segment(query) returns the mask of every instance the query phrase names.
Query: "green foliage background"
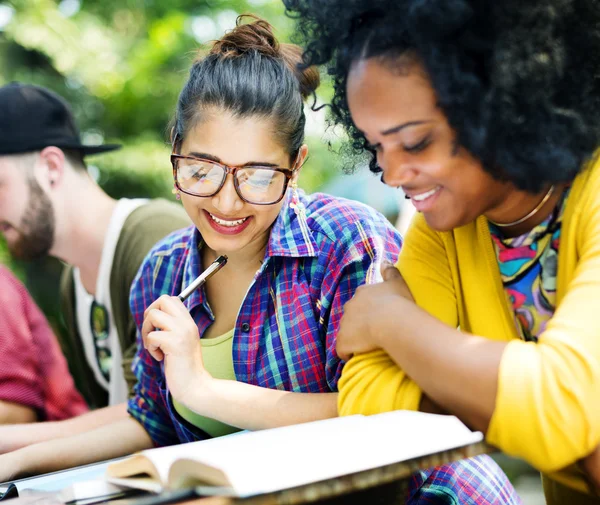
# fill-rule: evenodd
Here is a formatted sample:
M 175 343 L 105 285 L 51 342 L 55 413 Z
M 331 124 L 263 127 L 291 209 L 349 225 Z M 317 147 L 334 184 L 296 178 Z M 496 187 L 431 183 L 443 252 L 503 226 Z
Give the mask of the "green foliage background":
M 120 152 L 96 157 L 91 161 L 99 168 L 99 182 L 112 196 L 170 196 L 168 149 L 165 141 L 167 126 L 172 116 L 178 93 L 187 76 L 187 72 L 203 41 L 218 37 L 233 25 L 237 14 L 251 12 L 266 18 L 274 25 L 281 40 L 288 40 L 293 27 L 279 0 L 91 0 L 15 0 L 0 3 L 0 19 L 10 19 L 0 30 L 0 85 L 15 80 L 39 84 L 55 90 L 71 103 L 85 142 L 118 142 L 127 146 Z M 336 159 L 327 149 L 323 149 L 319 138 L 308 139 L 314 150 L 302 184 L 312 191 L 328 180 L 336 171 Z M 325 84 L 319 91 L 327 96 L 329 89 Z
M 234 25 L 236 16 L 242 13 L 254 13 L 269 20 L 274 26 L 281 41 L 289 41 L 293 28 L 292 21 L 284 15 L 283 4 L 278 0 L 26 0 L 0 1 L 0 85 L 16 80 L 45 86 L 64 96 L 71 105 L 85 143 L 121 143 L 124 147 L 119 151 L 86 159 L 100 185 L 113 197 L 163 197 L 172 199 L 167 131 L 179 93 L 192 62 L 201 49 L 208 47 L 203 43 L 219 37 Z M 8 263 L 25 281 L 38 302 L 53 321 L 57 312 L 56 295 L 59 266 L 56 261 L 47 260 L 25 265 L 11 260 L 0 241 L 0 262 Z M 310 161 L 303 170 L 300 184 L 309 191 L 317 190 L 338 173 L 337 157 L 323 144 L 323 125 L 309 129 L 307 140 L 311 148 Z M 326 83 L 320 89 L 321 96 L 327 96 L 330 90 Z

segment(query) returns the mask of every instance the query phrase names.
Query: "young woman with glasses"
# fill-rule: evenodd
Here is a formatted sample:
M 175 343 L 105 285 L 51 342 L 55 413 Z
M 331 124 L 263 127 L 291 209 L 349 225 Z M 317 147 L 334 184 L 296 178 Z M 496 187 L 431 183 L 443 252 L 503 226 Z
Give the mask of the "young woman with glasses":
M 382 261 L 396 259 L 402 238 L 384 217 L 363 204 L 319 194 L 308 196 L 297 188 L 297 178 L 309 151 L 304 143 L 305 118 L 302 101 L 319 85 L 319 72 L 314 68 L 298 72 L 301 48 L 278 43 L 266 21 L 257 20 L 237 27 L 214 44 L 208 54 L 194 62 L 178 101 L 172 133 L 172 162 L 175 191 L 195 226 L 171 234 L 151 249 L 131 287 L 130 307 L 138 330 L 138 352 L 133 366 L 138 382 L 128 406 L 131 418 L 102 430 L 50 444 L 32 446 L 0 458 L 0 481 L 20 472 L 36 473 L 130 453 L 141 449 L 218 436 L 241 429 L 259 429 L 337 416 L 337 382 L 343 365 L 335 353 L 335 337 L 343 306 L 361 284 L 377 280 Z M 228 264 L 182 304 L 175 296 L 222 254 L 228 255 Z M 51 454 L 59 445 L 60 462 Z
M 139 331 L 139 348 L 133 367 L 139 381 L 129 405 L 131 418 L 95 432 L 50 444 L 36 445 L 0 459 L 0 481 L 10 477 L 3 472 L 39 472 L 114 457 L 142 449 L 219 436 L 241 429 L 261 429 L 337 416 L 337 382 L 343 366 L 335 351 L 336 335 L 344 304 L 352 297 L 360 284 L 376 281 L 382 260 L 395 260 L 402 241 L 384 217 L 363 205 L 323 194 L 305 195 L 295 184 L 305 159 L 303 98 L 313 92 L 320 81 L 315 67 L 299 73 L 300 47 L 277 43 L 267 22 L 258 20 L 240 25 L 215 44 L 208 55 L 195 63 L 180 96 L 172 132 L 174 187 L 195 226 L 172 234 L 156 245 L 142 265 L 131 291 L 130 306 Z M 410 491 L 412 499 L 446 504 L 451 496 L 463 503 L 498 504 L 520 503 L 505 476 L 486 455 L 421 473 L 427 484 L 415 479 Z M 227 254 L 228 264 L 182 304 L 175 296 L 220 255 Z M 52 458 L 60 446 L 61 462 Z
M 600 320 L 597 313 L 600 288 L 600 6 L 597 0 L 527 2 L 519 1 L 371 0 L 315 2 L 302 0 L 285 0 L 301 19 L 300 30 L 308 36 L 307 58 L 313 65 L 328 62 L 335 85 L 334 113 L 358 145 L 373 153 L 372 167 L 387 185 L 401 187 L 419 212 L 411 224 L 396 268 L 387 271 L 388 282 L 365 288 L 347 305 L 338 336 L 338 350 L 343 357 L 351 356 L 340 381 L 340 414 L 441 406 L 486 433 L 488 442 L 544 471 L 544 487 L 549 504 L 600 504 Z

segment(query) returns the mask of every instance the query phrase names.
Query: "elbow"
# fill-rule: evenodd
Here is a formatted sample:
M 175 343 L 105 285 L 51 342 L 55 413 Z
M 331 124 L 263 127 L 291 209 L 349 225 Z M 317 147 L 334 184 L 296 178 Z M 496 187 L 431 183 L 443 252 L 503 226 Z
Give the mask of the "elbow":
M 384 351 L 379 350 L 365 354 L 354 356 L 344 367 L 339 383 L 338 414 L 344 416 L 358 414 L 367 415 L 396 410 L 418 410 L 421 397 L 421 391 L 392 360 Z
M 579 408 L 575 405 L 570 405 L 570 415 L 543 416 L 538 424 L 546 428 L 540 430 L 539 443 L 535 444 L 539 450 L 532 446 L 531 454 L 528 458 L 528 448 L 525 452 L 525 458 L 535 467 L 545 473 L 555 472 L 573 464 L 593 452 L 600 442 L 598 430 L 600 423 L 598 419 L 593 420 L 586 408 Z
M 538 349 L 544 353 L 529 354 L 529 367 L 513 366 L 515 362 L 502 366 L 496 408 L 491 420 L 487 436 L 489 442 L 509 454 L 523 458 L 542 472 L 554 472 L 569 466 L 593 452 L 600 442 L 600 371 L 590 360 L 582 359 L 581 353 L 574 360 L 574 353 L 568 354 L 564 350 L 559 354 L 553 349 Z

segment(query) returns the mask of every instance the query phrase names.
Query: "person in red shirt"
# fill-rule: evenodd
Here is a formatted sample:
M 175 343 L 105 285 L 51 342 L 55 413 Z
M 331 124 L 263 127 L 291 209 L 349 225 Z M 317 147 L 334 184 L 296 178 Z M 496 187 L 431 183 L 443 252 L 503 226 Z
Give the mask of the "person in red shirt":
M 46 319 L 25 288 L 19 281 L 6 267 L 0 266 L 0 424 L 61 420 L 82 414 L 88 410 L 87 406 L 79 392 L 77 391 L 58 343 Z

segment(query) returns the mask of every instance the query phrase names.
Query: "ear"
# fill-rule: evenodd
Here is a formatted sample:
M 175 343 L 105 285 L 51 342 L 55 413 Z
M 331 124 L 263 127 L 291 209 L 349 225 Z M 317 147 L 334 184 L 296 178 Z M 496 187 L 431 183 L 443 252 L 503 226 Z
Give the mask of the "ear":
M 293 179 L 295 181 L 297 180 L 300 171 L 307 159 L 309 151 L 307 144 L 303 144 L 299 150 L 298 154 L 294 163 L 293 168 L 295 172 Z
M 65 173 L 65 156 L 63 151 L 56 147 L 53 146 L 44 148 L 41 152 L 38 165 L 36 169 L 38 181 L 42 187 L 48 187 L 53 188 L 60 184 L 63 181 Z

